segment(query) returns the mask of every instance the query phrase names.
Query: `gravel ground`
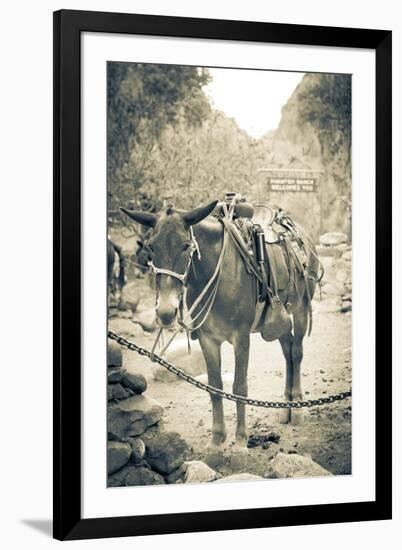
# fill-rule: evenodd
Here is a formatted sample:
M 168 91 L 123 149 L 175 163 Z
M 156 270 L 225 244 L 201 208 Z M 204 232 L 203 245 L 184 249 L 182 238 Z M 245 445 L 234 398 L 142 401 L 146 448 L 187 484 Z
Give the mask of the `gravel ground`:
M 248 465 L 241 470 L 263 476 L 267 474 L 270 459 L 279 451 L 309 455 L 315 461 L 335 475 L 351 474 L 351 399 L 306 410 L 303 424 L 299 426 L 283 425 L 278 422 L 278 411 L 249 407 L 247 413 L 251 448 L 249 452 Z M 351 385 L 351 316 L 339 313 L 327 313 L 318 311 L 314 316 L 313 334 L 305 339 L 302 377 L 305 399 L 311 399 L 347 390 Z M 147 395 L 157 400 L 165 407 L 164 422 L 167 429 L 177 431 L 185 438 L 192 449 L 193 457 L 201 460 L 205 459 L 205 450 L 210 438 L 212 417 L 210 401 L 207 394 L 181 380 L 174 382 L 150 382 Z M 249 396 L 269 400 L 283 400 L 285 361 L 278 342 L 267 343 L 258 335 L 252 335 L 252 341 L 249 368 Z M 216 468 L 224 476 L 234 472 L 230 466 L 230 447 L 233 443 L 236 417 L 234 403 L 225 401 L 225 416 L 228 436 L 222 464 Z M 222 367 L 227 379 L 233 371 L 233 353 L 230 345 L 224 345 Z M 151 336 L 143 336 L 135 339 L 138 343 L 150 348 L 153 340 Z

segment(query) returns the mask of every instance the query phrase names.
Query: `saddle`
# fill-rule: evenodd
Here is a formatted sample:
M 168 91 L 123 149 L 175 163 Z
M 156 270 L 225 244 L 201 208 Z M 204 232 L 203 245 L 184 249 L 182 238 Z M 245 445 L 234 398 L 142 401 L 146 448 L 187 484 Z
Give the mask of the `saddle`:
M 256 313 L 251 332 L 260 332 L 265 341 L 272 341 L 292 331 L 292 321 L 286 309 L 279 296 L 279 292 L 283 292 L 286 297 L 295 283 L 295 277 L 298 272 L 302 277 L 304 272 L 303 242 L 292 219 L 281 211 L 277 212 L 265 204 L 253 208 L 253 215 L 248 218 L 237 216 L 230 219 L 226 216 L 219 216 L 229 233 L 245 264 L 247 270 L 255 275 L 257 281 L 256 288 Z

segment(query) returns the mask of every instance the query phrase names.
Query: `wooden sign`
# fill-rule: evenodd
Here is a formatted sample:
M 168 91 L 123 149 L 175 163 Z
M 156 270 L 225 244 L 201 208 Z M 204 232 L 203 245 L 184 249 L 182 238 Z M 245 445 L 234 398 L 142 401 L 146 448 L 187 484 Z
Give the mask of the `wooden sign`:
M 309 177 L 291 177 L 283 176 L 277 177 L 271 176 L 267 178 L 268 190 L 274 192 L 302 192 L 313 193 L 317 192 L 317 179 Z

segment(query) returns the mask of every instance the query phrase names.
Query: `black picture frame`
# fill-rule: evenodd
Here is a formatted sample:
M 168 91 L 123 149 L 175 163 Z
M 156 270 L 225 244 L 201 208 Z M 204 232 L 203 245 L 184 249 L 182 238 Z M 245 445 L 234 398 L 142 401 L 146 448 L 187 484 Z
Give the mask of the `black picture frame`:
M 392 511 L 391 416 L 391 246 L 391 149 L 392 129 L 391 106 L 391 74 L 392 36 L 391 31 L 204 19 L 62 10 L 54 13 L 54 528 L 54 537 L 61 540 L 268 527 L 390 519 Z M 151 35 L 177 37 L 373 49 L 376 56 L 376 331 L 376 500 L 368 502 L 267 508 L 140 516 L 82 519 L 81 510 L 81 220 L 81 103 L 81 33 L 85 32 Z

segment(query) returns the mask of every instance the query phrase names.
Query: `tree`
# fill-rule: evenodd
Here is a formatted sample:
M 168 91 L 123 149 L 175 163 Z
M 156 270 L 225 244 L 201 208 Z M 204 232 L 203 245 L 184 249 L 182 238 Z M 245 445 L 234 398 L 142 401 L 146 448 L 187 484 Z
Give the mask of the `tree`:
M 317 129 L 321 137 L 322 142 L 328 141 L 328 137 L 331 137 L 334 147 L 338 147 L 333 137 L 335 132 L 341 135 L 347 148 L 350 149 L 351 139 L 351 77 L 347 75 L 327 74 L 319 75 L 308 75 L 304 78 L 310 85 L 305 86 L 304 91 L 298 94 L 299 106 L 299 116 L 302 123 L 307 122 Z
M 201 89 L 209 80 L 209 75 L 206 70 L 193 67 L 166 65 L 109 62 L 107 69 L 108 115 L 107 147 L 108 151 L 108 181 L 109 191 L 112 197 L 120 186 L 126 187 L 131 185 L 135 188 L 141 186 L 141 181 L 129 180 L 140 171 L 132 168 L 133 150 L 140 145 L 149 154 L 166 125 L 175 125 L 179 118 L 191 125 L 199 125 L 209 111 L 209 103 Z

